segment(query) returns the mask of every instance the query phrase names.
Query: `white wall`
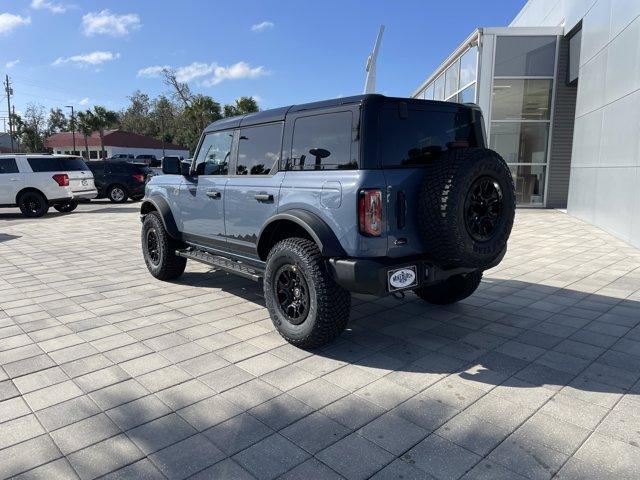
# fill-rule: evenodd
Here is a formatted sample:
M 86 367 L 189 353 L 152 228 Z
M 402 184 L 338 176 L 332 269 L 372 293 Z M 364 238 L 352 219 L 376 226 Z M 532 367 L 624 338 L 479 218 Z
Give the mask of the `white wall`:
M 513 22 L 512 26 L 564 24 L 566 33 L 582 19 L 582 38 L 568 208 L 570 214 L 595 224 L 640 248 L 640 0 L 530 0 Z

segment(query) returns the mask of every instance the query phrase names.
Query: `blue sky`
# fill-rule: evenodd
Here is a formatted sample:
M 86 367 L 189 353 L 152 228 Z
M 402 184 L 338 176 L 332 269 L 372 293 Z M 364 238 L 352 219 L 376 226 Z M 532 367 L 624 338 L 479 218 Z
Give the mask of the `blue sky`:
M 312 1 L 275 1 L 237 0 L 233 1 L 159 0 L 150 1 L 2 0 L 0 4 L 0 73 L 10 75 L 14 86 L 16 110 L 23 110 L 29 102 L 41 103 L 47 107 L 73 105 L 81 109 L 98 103 L 117 110 L 127 104 L 126 96 L 138 88 L 154 96 L 167 91 L 153 67 L 170 66 L 176 68 L 182 79 L 187 80 L 193 91 L 207 93 L 223 104 L 243 95 L 258 96 L 261 109 L 360 93 L 364 83 L 364 66 L 380 24 L 385 24 L 386 28 L 378 62 L 378 91 L 391 95 L 406 96 L 477 26 L 506 26 L 524 4 L 526 0 L 370 1 L 335 0 Z M 6 98 L 0 104 L 0 116 L 6 115 Z

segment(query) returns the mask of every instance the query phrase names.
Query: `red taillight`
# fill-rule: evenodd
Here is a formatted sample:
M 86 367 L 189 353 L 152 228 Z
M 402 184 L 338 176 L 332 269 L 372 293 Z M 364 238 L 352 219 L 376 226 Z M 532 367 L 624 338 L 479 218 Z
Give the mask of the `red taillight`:
M 380 189 L 367 189 L 359 191 L 358 206 L 359 229 L 362 234 L 369 236 L 380 236 L 382 229 L 382 193 Z
M 145 179 L 145 176 L 142 174 L 133 174 L 132 176 L 135 181 L 139 183 L 144 183 Z
M 69 178 L 67 174 L 54 174 L 52 178 L 56 181 L 59 186 L 64 187 L 69 186 Z

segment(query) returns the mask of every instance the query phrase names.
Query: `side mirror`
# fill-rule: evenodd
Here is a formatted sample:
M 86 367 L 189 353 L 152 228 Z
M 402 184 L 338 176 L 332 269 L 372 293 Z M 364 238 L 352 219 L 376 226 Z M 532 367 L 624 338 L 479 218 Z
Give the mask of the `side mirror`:
M 165 174 L 169 174 L 178 175 L 182 174 L 181 163 L 179 159 L 175 157 L 167 157 L 162 160 L 162 172 Z
M 184 176 L 190 176 L 191 174 L 191 162 L 189 161 L 179 160 L 180 164 L 181 174 Z

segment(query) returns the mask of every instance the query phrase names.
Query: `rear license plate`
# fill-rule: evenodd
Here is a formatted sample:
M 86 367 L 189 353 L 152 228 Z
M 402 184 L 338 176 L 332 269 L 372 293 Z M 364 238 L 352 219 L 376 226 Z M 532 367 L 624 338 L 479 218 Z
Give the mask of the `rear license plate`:
M 416 266 L 408 266 L 388 271 L 388 288 L 390 292 L 417 286 L 418 282 Z

